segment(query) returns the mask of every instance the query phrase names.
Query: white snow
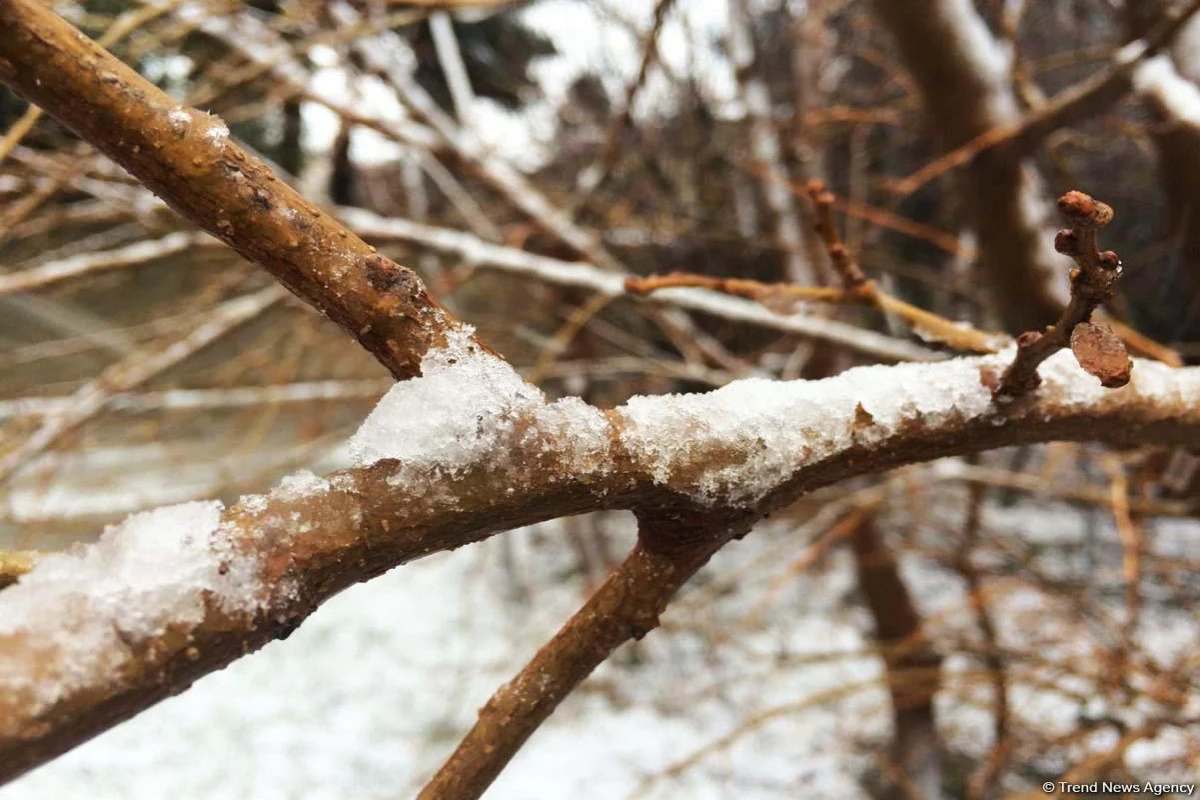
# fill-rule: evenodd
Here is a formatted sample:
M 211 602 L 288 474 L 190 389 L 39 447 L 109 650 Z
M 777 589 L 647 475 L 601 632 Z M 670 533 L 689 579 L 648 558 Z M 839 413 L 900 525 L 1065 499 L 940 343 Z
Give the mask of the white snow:
M 454 331 L 447 347 L 429 351 L 422 361 L 420 377 L 398 383 L 384 396 L 351 440 L 351 451 L 356 464 L 366 465 L 384 458 L 398 459 L 410 465 L 437 466 L 452 474 L 494 451 L 508 437 L 517 413 L 545 404 L 542 392 L 524 382 L 509 365 L 470 342 L 470 330 Z
M 0 695 L 26 698 L 40 708 L 46 708 L 81 685 L 94 684 L 96 674 L 107 674 L 115 680 L 134 655 L 130 643 L 161 635 L 169 625 L 182 630 L 202 622 L 207 602 L 217 604 L 226 611 L 252 613 L 261 601 L 252 565 L 242 564 L 218 533 L 222 504 L 214 501 L 185 503 L 131 516 L 120 525 L 108 527 L 95 545 L 43 557 L 34 570 L 0 594 L 0 651 L 5 657 L 6 670 L 0 671 Z
M 217 144 L 229 138 L 230 132 L 227 126 L 218 118 L 210 116 L 211 124 L 205 135 L 211 143 Z
M 189 110 L 181 106 L 177 106 L 168 113 L 168 118 L 173 127 L 179 130 L 186 128 L 192 121 L 192 115 Z
M 276 489 L 272 492 L 272 496 L 284 500 L 295 500 L 321 492 L 328 491 L 330 487 L 330 482 L 307 470 L 301 470 L 283 478 Z
M 557 440 L 571 439 L 577 456 L 577 465 L 585 469 L 603 467 L 609 424 L 601 412 L 572 397 L 549 404 L 540 390 L 524 382 L 507 363 L 482 349 L 470 338 L 473 331 L 469 326 L 451 333 L 446 347 L 429 351 L 422 361 L 420 377 L 397 383 L 379 403 L 350 441 L 352 458 L 357 465 L 366 465 L 388 457 L 402 463 L 392 480 L 399 482 L 427 476 L 431 471 L 443 476 L 454 476 L 481 465 L 503 466 L 522 443 L 529 444 L 534 436 L 545 435 L 547 449 Z
M 1011 121 L 1019 117 L 1020 113 L 1010 86 L 1009 76 L 1011 71 L 1012 57 L 1011 48 L 1000 43 L 993 34 L 971 0 L 941 0 L 925 12 L 943 21 L 940 27 L 950 35 L 956 36 L 961 40 L 957 49 L 964 59 L 975 62 L 974 72 L 989 83 L 987 100 L 996 123 Z
M 707 394 L 636 396 L 615 411 L 625 449 L 655 479 L 706 503 L 751 504 L 788 479 L 799 468 L 831 457 L 851 446 L 876 446 L 914 421 L 930 428 L 981 417 L 1006 422 L 980 372 L 987 367 L 999 374 L 1015 357 L 1015 345 L 993 355 L 940 362 L 860 367 L 822 381 L 739 380 Z M 401 463 L 392 480 L 397 483 L 453 477 L 485 464 L 501 469 L 528 452 L 532 438 L 544 434 L 541 448 L 555 453 L 567 470 L 601 473 L 613 469 L 607 446 L 612 427 L 605 415 L 574 397 L 548 404 L 540 391 L 524 383 L 510 366 L 472 343 L 469 330 L 457 333 L 447 347 L 430 352 L 422 362 L 422 377 L 397 384 L 381 401 L 349 443 L 355 463 L 363 466 L 388 457 Z M 1176 402 L 1198 380 L 1195 373 L 1179 373 L 1152 362 L 1137 361 L 1129 388 L 1108 391 L 1079 367 L 1070 351 L 1060 351 L 1038 369 L 1044 381 L 1038 393 L 1061 408 L 1096 404 L 1129 396 L 1128 391 Z
M 1169 56 L 1159 55 L 1145 61 L 1134 70 L 1133 77 L 1135 90 L 1142 95 L 1150 97 L 1171 113 L 1179 121 L 1194 126 L 1200 126 L 1200 88 L 1196 84 L 1180 75 Z
M 412 797 L 462 735 L 490 694 L 513 674 L 583 601 L 579 583 L 561 577 L 574 567 L 573 554 L 558 521 L 462 551 L 421 560 L 334 597 L 286 641 L 275 642 L 23 778 L 0 792 L 4 799 L 106 800 L 163 797 L 192 800 L 246 797 L 260 800 Z M 855 777 L 870 761 L 850 752 L 863 731 L 885 736 L 888 719 L 884 690 L 876 684 L 841 697 L 840 688 L 877 678 L 880 664 L 865 649 L 853 616 L 838 608 L 853 579 L 844 569 L 835 575 L 801 576 L 761 624 L 737 630 L 737 646 L 710 650 L 693 629 L 698 620 L 726 631 L 736 625 L 773 576 L 769 571 L 738 584 L 738 595 L 713 607 L 695 586 L 665 618 L 679 628 L 655 632 L 637 646 L 640 664 L 631 664 L 629 646 L 556 711 L 486 794 L 495 800 L 624 799 L 647 777 L 731 732 L 745 716 L 830 693 L 831 699 L 778 717 L 675 777 L 649 784 L 645 800 L 672 798 L 770 800 L 803 793 L 814 800 L 867 800 Z M 781 529 L 718 555 L 712 577 L 744 568 L 766 553 L 782 564 L 797 545 L 790 533 Z M 518 568 L 537 595 L 528 605 L 507 599 L 504 548 L 514 548 Z M 777 666 L 777 659 L 831 653 L 835 656 L 795 668 Z M 614 544 L 621 550 L 632 541 L 630 518 L 613 519 L 624 530 Z
M 737 381 L 706 395 L 635 397 L 619 411 L 629 422 L 621 434 L 629 449 L 648 454 L 656 483 L 670 483 L 702 500 L 751 503 L 776 487 L 801 466 L 825 459 L 853 444 L 871 445 L 895 433 L 900 424 L 920 417 L 933 426 L 951 416 L 967 418 L 989 414 L 994 410 L 991 392 L 980 383 L 979 361 L 972 358 L 943 363 L 860 367 L 823 381 L 781 382 L 757 379 Z M 694 469 L 698 448 L 712 451 L 714 441 L 740 457 L 699 473 Z

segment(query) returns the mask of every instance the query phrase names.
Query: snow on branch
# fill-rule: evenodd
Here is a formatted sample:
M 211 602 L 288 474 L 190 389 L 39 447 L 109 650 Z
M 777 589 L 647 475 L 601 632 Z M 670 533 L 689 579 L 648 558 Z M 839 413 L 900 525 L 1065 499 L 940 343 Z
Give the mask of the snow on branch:
M 121 524 L 107 528 L 96 544 L 39 558 L 37 566 L 3 594 L 4 617 L 0 620 L 0 652 L 4 652 L 6 668 L 0 672 L 0 732 L 5 738 L 37 735 L 37 717 L 73 694 L 102 682 L 114 683 L 138 669 L 143 645 L 199 625 L 209 613 L 251 618 L 270 598 L 262 596 L 254 559 L 237 557 L 228 538 L 219 533 L 222 505 L 217 502 L 192 502 L 132 515 Z
M 936 363 L 862 367 L 819 382 L 738 381 L 710 394 L 636 398 L 606 413 L 573 398 L 551 403 L 465 333 L 424 356 L 421 377 L 395 385 L 353 439 L 361 466 L 322 479 L 306 474 L 286 480 L 272 494 L 249 496 L 219 515 L 215 504 L 192 504 L 135 516 L 81 552 L 45 558 L 15 586 L 0 592 L 3 715 L 0 725 L 0 779 L 11 778 L 297 626 L 318 604 L 346 586 L 428 553 L 450 549 L 517 526 L 590 510 L 680 505 L 698 510 L 740 508 L 756 518 L 814 488 L 915 461 L 1025 442 L 1065 439 L 1200 445 L 1200 371 L 1139 361 L 1127 387 L 1106 390 L 1064 350 L 1040 364 L 1041 386 L 1010 403 L 997 404 L 982 377 L 1012 360 L 1013 352 Z
M 1200 371 L 1138 361 L 1127 386 L 1106 390 L 1064 351 L 1038 363 L 1039 384 L 1001 404 L 993 396 L 990 379 L 1014 359 L 1014 351 L 935 363 L 864 367 L 814 382 L 738 381 L 710 394 L 636 398 L 608 412 L 571 397 L 551 403 L 433 302 L 411 272 L 385 258 L 288 188 L 230 141 L 219 120 L 182 108 L 33 0 L 0 2 L 0 78 L 78 131 L 197 223 L 273 273 L 280 281 L 337 321 L 404 381 L 390 390 L 351 442 L 359 466 L 322 478 L 306 473 L 286 478 L 271 494 L 246 496 L 230 508 L 197 502 L 140 514 L 109 530 L 92 546 L 43 559 L 0 596 L 0 781 L 11 779 L 274 639 L 285 637 L 319 605 L 341 589 L 405 562 L 533 522 L 600 509 L 633 509 L 645 523 L 629 571 L 635 584 L 613 583 L 602 599 L 632 623 L 611 629 L 599 654 L 654 624 L 653 611 L 727 537 L 812 489 L 912 462 L 1009 445 L 1058 439 L 1200 447 Z M 960 53 L 979 79 L 990 75 L 969 38 L 958 41 L 976 54 Z M 558 677 L 565 692 L 591 668 L 585 658 Z M 991 177 L 1007 179 L 1008 199 L 1024 184 L 1011 170 Z M 579 621 L 585 631 L 615 619 L 599 614 Z M 695 533 L 686 518 L 703 520 L 702 541 L 682 541 Z M 532 726 L 547 706 L 526 707 Z M 540 260 L 533 270 L 559 267 Z
M 1146 60 L 1134 73 L 1134 87 L 1139 94 L 1152 102 L 1175 122 L 1193 128 L 1200 127 L 1200 87 L 1178 73 L 1169 55 L 1160 55 Z

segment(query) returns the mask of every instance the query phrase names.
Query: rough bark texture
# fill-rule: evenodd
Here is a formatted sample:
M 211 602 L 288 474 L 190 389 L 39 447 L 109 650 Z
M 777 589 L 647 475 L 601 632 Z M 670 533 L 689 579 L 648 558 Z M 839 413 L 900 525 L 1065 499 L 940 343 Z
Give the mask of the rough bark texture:
M 755 513 L 712 514 L 658 510 L 639 513 L 640 542 L 570 620 L 511 681 L 500 688 L 480 711 L 479 720 L 419 796 L 419 800 L 463 800 L 480 797 L 538 726 L 551 714 L 560 702 L 619 646 L 632 639 L 639 640 L 659 625 L 659 617 L 679 588 L 733 536 L 746 533 Z
M 1053 439 L 1092 440 L 1118 445 L 1166 443 L 1200 447 L 1200 373 L 1139 362 L 1128 388 L 1100 394 L 1090 376 L 1064 373 L 1002 406 L 985 404 L 968 413 L 960 403 L 977 402 L 986 373 L 1006 366 L 996 357 L 931 365 L 910 392 L 912 415 L 877 423 L 857 397 L 823 405 L 828 420 L 851 419 L 835 447 L 814 451 L 807 440 L 787 449 L 718 425 L 695 424 L 683 443 L 670 414 L 643 398 L 637 409 L 541 416 L 547 407 L 528 397 L 504 410 L 512 435 L 469 463 L 427 465 L 423 473 L 391 458 L 331 476 L 328 483 L 297 493 L 285 485 L 266 497 L 249 498 L 225 512 L 206 546 L 221 554 L 225 569 L 252 576 L 258 603 L 240 615 L 210 601 L 198 618 L 173 619 L 161 633 L 124 637 L 115 652 L 92 653 L 70 636 L 106 605 L 81 583 L 74 604 L 36 616 L 45 626 L 6 629 L 0 643 L 0 781 L 9 780 L 185 687 L 196 679 L 295 629 L 318 605 L 343 588 L 424 555 L 461 546 L 513 527 L 591 510 L 633 508 L 647 528 L 628 562 L 487 712 L 464 747 L 475 756 L 450 767 L 458 783 L 478 792 L 565 694 L 623 640 L 650 630 L 668 599 L 729 537 L 816 487 L 922 460 Z M 218 121 L 175 103 L 32 0 L 0 0 L 0 78 L 108 153 L 192 221 L 226 241 L 350 331 L 398 377 L 416 375 L 424 352 L 443 341 L 452 323 L 429 298 L 413 274 L 384 258 L 286 187 L 232 143 Z M 938 24 L 945 6 L 973 14 L 965 2 L 880 3 L 880 14 L 890 20 L 951 139 L 961 140 L 1002 110 L 1004 86 L 979 73 L 964 40 Z M 980 238 L 1008 292 L 1018 286 L 1026 308 L 1038 231 L 1024 211 L 1029 177 L 1019 164 L 985 162 L 974 179 L 992 190 L 979 200 Z M 695 488 L 758 477 L 740 469 L 761 462 L 765 453 L 786 455 L 783 467 L 747 501 L 708 497 L 712 505 L 700 507 Z M 933 395 L 943 380 L 955 399 L 951 410 L 926 416 L 919 401 Z M 518 696 L 542 665 L 550 668 L 550 685 L 532 700 Z M 730 412 L 718 395 L 690 407 L 700 421 Z M 10 609 L 9 600 L 37 582 L 32 578 L 0 593 L 0 620 Z M 39 693 L 49 675 L 71 677 L 53 694 Z M 762 416 L 795 411 L 787 402 L 755 409 Z M 589 431 L 573 430 L 564 420 L 587 419 Z M 497 738 L 505 742 L 499 758 L 486 752 Z
M 331 476 L 331 490 L 295 499 L 275 495 L 260 509 L 237 506 L 224 513 L 221 533 L 249 566 L 268 595 L 286 584 L 295 587 L 253 619 L 235 619 L 214 609 L 199 623 L 174 630 L 170 636 L 136 644 L 143 656 L 137 667 L 119 675 L 98 673 L 45 710 L 18 696 L 0 696 L 0 781 L 7 781 L 73 747 L 294 628 L 323 601 L 344 588 L 418 557 L 468 544 L 509 528 L 590 510 L 668 507 L 681 501 L 673 486 L 656 483 L 651 454 L 624 451 L 616 438 L 610 455 L 581 472 L 572 441 L 531 437 L 508 454 L 508 465 L 489 463 L 440 484 L 435 494 L 425 485 L 390 485 L 398 463 L 389 461 Z M 1200 447 L 1200 409 L 1186 402 L 1200 384 L 1200 374 L 1182 369 L 1173 399 L 1137 393 L 1136 383 L 1092 405 L 1041 392 L 1014 400 L 1002 419 L 990 416 L 929 425 L 917 417 L 892 436 L 868 446 L 854 445 L 816 462 L 802 463 L 752 509 L 751 520 L 789 504 L 802 494 L 853 476 L 877 473 L 906 463 L 1024 443 L 1054 440 L 1095 440 L 1117 445 L 1172 444 Z M 0 640 L 0 657 L 10 678 L 53 673 L 55 653 L 45 649 L 46 630 Z M 689 463 L 676 465 L 683 479 L 754 456 L 726 439 L 698 434 L 690 449 Z M 64 612 L 54 623 L 69 631 L 73 613 L 89 614 L 85 606 Z
M 233 143 L 220 120 L 203 112 L 187 109 L 40 4 L 29 0 L 6 0 L 0 4 L 0 81 L 44 110 L 116 161 L 181 214 L 269 271 L 286 286 L 350 333 L 399 379 L 417 374 L 421 355 L 442 336 L 449 320 L 413 272 L 392 262 L 276 178 L 268 167 Z

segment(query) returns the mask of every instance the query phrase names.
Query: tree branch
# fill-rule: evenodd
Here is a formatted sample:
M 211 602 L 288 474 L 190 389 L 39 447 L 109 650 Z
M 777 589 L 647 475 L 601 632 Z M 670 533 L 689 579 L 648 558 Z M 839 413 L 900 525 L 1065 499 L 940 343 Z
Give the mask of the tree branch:
M 884 541 L 873 513 L 868 513 L 858 524 L 851 538 L 857 579 L 873 621 L 875 638 L 883 653 L 894 723 L 892 763 L 896 784 L 889 796 L 898 798 L 915 797 L 931 800 L 941 799 L 942 747 L 936 728 L 934 700 L 941 683 L 941 658 L 926 641 L 916 604 L 902 576 L 896 559 Z M 910 786 L 918 791 L 902 791 Z
M 1008 353 L 929 364 L 858 368 L 822 381 L 783 383 L 744 380 L 708 394 L 641 398 L 605 414 L 572 399 L 548 403 L 514 376 L 502 379 L 503 361 L 478 351 L 435 351 L 421 366 L 424 376 L 396 385 L 356 439 L 364 466 L 328 478 L 289 479 L 268 496 L 252 496 L 184 536 L 141 514 L 77 554 L 48 556 L 17 584 L 0 592 L 0 780 L 10 780 L 294 628 L 317 606 L 344 587 L 426 554 L 458 547 L 513 527 L 591 510 L 691 506 L 742 509 L 754 520 L 814 489 L 912 462 L 1012 445 L 1060 439 L 1200 447 L 1200 369 L 1176 369 L 1140 361 L 1128 387 L 1104 390 L 1063 352 L 1042 365 L 1043 384 L 1017 402 L 996 405 L 981 376 L 1006 364 Z M 472 385 L 482 370 L 493 393 L 479 399 L 499 426 L 468 460 L 459 459 L 460 431 L 476 431 L 479 408 L 470 403 L 449 403 L 441 393 Z M 115 602 L 112 587 L 96 577 L 132 571 L 207 599 L 185 613 L 162 604 L 161 585 Z M 238 579 L 236 614 L 221 604 L 211 569 L 195 571 L 214 562 Z M 443 419 L 413 419 L 413 403 L 440 402 Z M 371 443 L 371 431 L 390 431 L 395 441 L 381 450 Z
M 0 4 L 0 82 L 42 108 L 112 158 L 181 214 L 270 272 L 288 288 L 349 332 L 399 379 L 414 375 L 423 352 L 443 339 L 452 319 L 429 297 L 416 274 L 377 254 L 371 247 L 277 179 L 266 166 L 231 141 L 226 127 L 212 115 L 183 107 L 35 0 L 6 0 Z
M 1104 386 L 1119 387 L 1128 382 L 1132 363 L 1121 341 L 1110 327 L 1090 323 L 1093 312 L 1113 297 L 1116 282 L 1122 271 L 1121 263 L 1115 252 L 1098 250 L 1097 237 L 1099 229 L 1109 224 L 1114 216 L 1112 208 L 1080 192 L 1069 192 L 1059 199 L 1059 207 L 1071 225 L 1071 229 L 1060 231 L 1055 240 L 1055 249 L 1077 261 L 1078 269 L 1071 272 L 1071 299 L 1056 324 L 1042 333 L 1030 330 L 1017 338 L 1017 356 L 1001 378 L 997 392 L 1001 396 L 1013 397 L 1037 386 L 1039 364 L 1064 347 L 1071 346 L 1081 366 L 1098 377 Z
M 659 617 L 679 588 L 733 536 L 746 533 L 756 515 L 747 512 L 720 514 L 664 511 L 639 512 L 639 543 L 581 608 L 511 681 L 500 688 L 480 711 L 478 721 L 419 795 L 419 800 L 467 800 L 480 797 L 534 731 L 575 688 L 620 645 L 632 639 L 639 640 L 659 625 Z
M 885 0 L 874 0 L 875 12 L 896 40 L 906 66 L 917 82 L 930 115 L 948 150 L 963 146 L 990 131 L 1016 123 L 1021 119 L 1009 79 L 1005 53 L 969 0 L 912 0 L 902 3 Z M 1041 181 L 1033 166 L 997 150 L 972 161 L 962 175 L 969 225 L 978 235 L 980 268 L 995 290 L 1006 327 L 1013 332 L 1040 328 L 1058 316 L 1067 300 L 1067 288 L 1055 266 L 1056 260 L 1042 224 L 1045 203 Z M 973 190 L 979 186 L 989 187 L 987 192 Z

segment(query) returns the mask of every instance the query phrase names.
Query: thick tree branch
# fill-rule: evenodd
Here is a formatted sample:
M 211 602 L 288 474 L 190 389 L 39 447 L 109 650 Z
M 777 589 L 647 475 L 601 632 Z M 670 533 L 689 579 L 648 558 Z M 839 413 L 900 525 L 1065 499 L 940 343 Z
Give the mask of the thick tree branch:
M 182 106 L 35 0 L 0 1 L 0 82 L 39 106 L 124 167 L 182 215 L 271 272 L 276 278 L 351 334 L 398 378 L 414 375 L 423 352 L 443 338 L 451 319 L 428 295 L 416 274 L 377 254 L 374 249 L 277 179 L 266 166 L 231 141 L 225 126 L 213 116 Z
M 999 406 L 981 378 L 1011 360 L 1010 353 L 938 363 L 860 368 L 820 382 L 741 381 L 707 395 L 643 398 L 602 414 L 574 399 L 547 404 L 498 359 L 477 349 L 433 353 L 421 366 L 424 376 L 395 386 L 355 441 L 364 466 L 329 477 L 287 480 L 268 497 L 253 496 L 184 535 L 156 517 L 139 516 L 78 554 L 49 556 L 17 584 L 0 592 L 0 780 L 9 780 L 190 684 L 193 680 L 292 630 L 319 604 L 344 587 L 426 554 L 460 546 L 512 527 L 590 510 L 686 504 L 745 509 L 753 520 L 822 485 L 920 460 L 1053 439 L 1095 440 L 1118 445 L 1158 443 L 1200 447 L 1200 371 L 1139 362 L 1128 387 L 1104 390 L 1063 352 L 1041 365 L 1042 385 L 1026 396 Z M 129 574 L 162 575 L 173 596 L 189 591 L 204 601 L 185 613 L 161 603 L 160 586 L 118 599 L 97 574 Z M 464 461 L 461 450 L 483 407 L 498 424 Z M 441 397 L 443 419 L 420 419 L 414 405 Z M 446 403 L 444 393 L 470 386 L 474 402 Z M 225 572 L 196 580 L 196 563 L 218 563 Z M 236 585 L 218 592 L 222 575 L 237 576 Z M 233 611 L 220 597 L 234 594 Z

